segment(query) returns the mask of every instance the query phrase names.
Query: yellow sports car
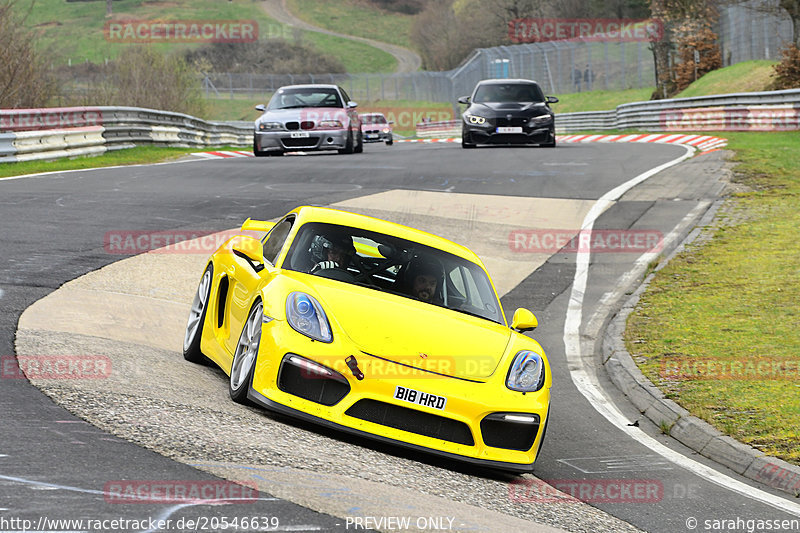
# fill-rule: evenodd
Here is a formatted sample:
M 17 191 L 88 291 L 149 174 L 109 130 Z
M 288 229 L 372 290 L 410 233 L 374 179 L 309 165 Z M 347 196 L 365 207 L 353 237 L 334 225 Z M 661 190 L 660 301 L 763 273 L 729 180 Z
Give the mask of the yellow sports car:
M 536 328 L 537 320 L 529 310 L 517 309 L 509 325 L 482 261 L 469 249 L 429 233 L 363 215 L 326 208 L 304 206 L 291 211 L 277 223 L 247 220 L 242 231 L 268 231 L 262 240 L 245 234 L 232 237 L 211 256 L 194 299 L 184 339 L 184 358 L 197 364 L 210 359 L 229 375 L 229 396 L 238 403 L 252 402 L 272 410 L 348 432 L 474 464 L 518 472 L 531 472 L 543 440 L 549 413 L 551 374 L 542 346 L 520 332 Z

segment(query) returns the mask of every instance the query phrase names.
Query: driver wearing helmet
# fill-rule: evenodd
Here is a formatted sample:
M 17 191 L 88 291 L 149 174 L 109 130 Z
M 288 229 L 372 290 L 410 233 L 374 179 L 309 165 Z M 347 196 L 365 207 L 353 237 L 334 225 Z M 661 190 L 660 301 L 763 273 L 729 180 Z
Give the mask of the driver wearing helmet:
M 315 263 L 308 273 L 315 273 L 320 270 L 338 268 L 346 271 L 355 252 L 351 237 L 346 235 L 336 236 L 325 236 L 319 235 L 312 240 L 310 252 Z

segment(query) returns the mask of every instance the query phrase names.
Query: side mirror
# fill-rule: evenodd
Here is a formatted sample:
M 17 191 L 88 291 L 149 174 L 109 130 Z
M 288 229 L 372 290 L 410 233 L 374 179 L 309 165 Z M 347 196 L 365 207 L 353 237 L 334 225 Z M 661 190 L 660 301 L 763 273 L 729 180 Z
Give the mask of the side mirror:
M 357 107 L 358 105 L 357 103 L 353 101 L 350 101 L 347 103 L 347 107 L 352 109 Z
M 558 103 L 559 101 L 559 99 L 557 97 L 553 96 L 547 96 L 546 98 L 546 102 L 549 103 Z
M 532 312 L 524 308 L 518 308 L 514 313 L 512 321 L 511 328 L 519 332 L 529 331 L 535 329 L 538 325 L 538 320 Z
M 392 121 L 388 121 L 389 126 L 390 125 L 392 125 L 396 122 Z
M 470 104 L 471 98 L 470 96 L 463 96 L 458 98 L 458 103 L 468 105 Z
M 233 239 L 231 246 L 233 253 L 248 260 L 255 270 L 259 271 L 264 268 L 264 262 L 263 249 L 261 241 L 253 237 L 244 235 L 239 235 Z
M 264 112 L 266 112 L 266 108 L 265 105 L 261 104 L 255 106 L 255 109 L 263 113 Z

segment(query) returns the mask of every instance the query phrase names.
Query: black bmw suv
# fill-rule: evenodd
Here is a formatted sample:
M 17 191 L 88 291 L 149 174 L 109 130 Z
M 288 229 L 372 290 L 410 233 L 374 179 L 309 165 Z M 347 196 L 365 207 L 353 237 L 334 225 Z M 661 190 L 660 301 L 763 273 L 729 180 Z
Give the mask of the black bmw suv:
M 458 103 L 469 105 L 462 117 L 462 147 L 472 148 L 479 144 L 536 144 L 540 146 L 556 147 L 554 114 L 549 104 L 558 102 L 558 98 L 544 95 L 540 87 L 535 81 L 520 79 L 490 79 L 479 82 L 476 86 L 472 95 L 460 97 Z

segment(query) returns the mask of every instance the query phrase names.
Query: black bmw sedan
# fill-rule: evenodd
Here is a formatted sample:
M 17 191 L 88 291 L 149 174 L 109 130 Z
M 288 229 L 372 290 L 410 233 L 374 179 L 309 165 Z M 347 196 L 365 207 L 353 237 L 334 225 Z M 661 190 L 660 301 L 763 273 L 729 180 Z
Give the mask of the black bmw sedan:
M 460 97 L 458 103 L 469 105 L 462 117 L 462 147 L 472 148 L 479 144 L 534 144 L 547 147 L 556 147 L 554 114 L 549 104 L 558 102 L 558 98 L 544 95 L 540 87 L 535 81 L 520 79 L 491 79 L 481 81 L 477 84 L 472 95 Z

